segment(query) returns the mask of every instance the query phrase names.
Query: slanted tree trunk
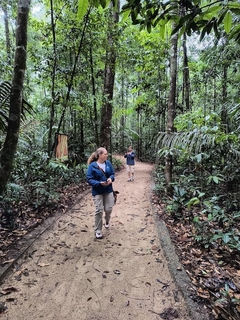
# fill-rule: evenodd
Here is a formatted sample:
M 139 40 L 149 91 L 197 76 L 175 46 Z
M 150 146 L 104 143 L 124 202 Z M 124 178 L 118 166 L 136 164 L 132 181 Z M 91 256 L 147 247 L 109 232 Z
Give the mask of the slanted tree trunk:
M 176 100 L 177 66 L 177 51 L 178 35 L 177 33 L 172 36 L 171 41 L 171 47 L 170 68 L 170 89 L 168 101 L 168 108 L 167 125 L 167 129 L 166 127 L 167 134 L 170 134 L 174 132 L 174 124 L 176 105 Z M 165 159 L 165 175 L 167 191 L 170 194 L 172 194 L 172 188 L 171 184 L 172 180 L 172 169 L 173 171 L 172 157 L 169 152 Z
M 21 114 L 23 85 L 25 73 L 26 66 L 27 48 L 27 30 L 28 16 L 30 4 L 30 0 L 19 0 L 18 5 L 17 27 L 16 30 L 16 47 L 15 56 L 13 77 L 11 91 L 9 116 L 7 132 L 6 138 L 3 147 L 0 160 L 0 195 L 3 194 L 10 176 L 13 167 L 13 163 L 18 141 L 20 125 Z
M 86 28 L 89 20 L 89 16 L 91 11 L 91 8 L 89 8 L 87 13 L 85 16 L 85 20 L 82 32 L 81 37 L 79 44 L 77 53 L 76 54 L 72 72 L 71 75 L 67 88 L 67 90 L 66 97 L 64 102 L 63 109 L 59 122 L 57 130 L 57 133 L 59 133 L 62 126 L 66 111 L 69 103 L 70 97 L 71 92 L 74 84 L 74 78 L 76 73 L 77 65 L 78 67 L 78 62 L 80 58 L 81 51 L 83 46 L 83 42 L 85 35 Z M 53 143 L 52 152 L 54 149 L 55 143 L 54 145 Z
M 117 25 L 119 21 L 119 2 L 118 0 L 117 9 L 113 10 L 113 5 L 111 1 L 110 10 L 108 34 L 108 45 L 106 53 L 105 74 L 104 80 L 103 103 L 101 111 L 101 116 L 100 139 L 100 145 L 105 147 L 109 151 L 111 152 L 111 132 L 112 110 L 113 106 L 112 104 L 114 85 L 115 74 L 116 54 L 116 50 L 115 48 L 117 44 Z

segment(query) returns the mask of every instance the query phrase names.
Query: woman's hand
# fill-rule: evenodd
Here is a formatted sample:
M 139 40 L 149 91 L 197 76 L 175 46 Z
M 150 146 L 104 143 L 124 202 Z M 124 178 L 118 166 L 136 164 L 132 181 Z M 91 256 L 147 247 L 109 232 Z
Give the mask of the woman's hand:
M 111 178 L 107 178 L 109 179 L 106 181 L 99 182 L 101 183 L 101 185 L 106 186 L 110 185 L 112 182 Z

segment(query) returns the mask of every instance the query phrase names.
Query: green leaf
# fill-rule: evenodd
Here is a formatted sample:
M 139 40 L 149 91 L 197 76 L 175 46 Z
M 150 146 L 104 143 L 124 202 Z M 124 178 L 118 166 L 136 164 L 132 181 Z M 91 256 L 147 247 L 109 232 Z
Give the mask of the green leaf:
M 190 209 L 190 207 L 196 205 L 200 203 L 200 200 L 196 197 L 194 197 L 190 199 L 187 203 L 188 209 Z
M 223 22 L 224 20 L 224 28 L 227 34 L 228 33 L 229 33 L 231 29 L 232 25 L 232 13 L 229 11 L 228 11 L 225 16 Z
M 79 20 L 83 20 L 82 19 L 86 13 L 88 8 L 89 3 L 88 0 L 79 0 L 78 3 L 78 9 L 77 16 Z
M 224 243 L 228 243 L 230 240 L 229 233 L 225 233 L 225 235 L 224 233 L 222 239 Z
M 217 176 L 213 176 L 213 180 L 217 185 L 219 182 L 219 180 Z
M 131 10 L 129 9 L 124 11 L 123 11 L 120 13 L 122 17 L 122 21 L 121 19 L 122 22 L 126 21 L 129 17 Z
M 239 2 L 231 2 L 233 3 L 228 3 L 228 7 L 232 9 L 240 9 L 240 5 Z

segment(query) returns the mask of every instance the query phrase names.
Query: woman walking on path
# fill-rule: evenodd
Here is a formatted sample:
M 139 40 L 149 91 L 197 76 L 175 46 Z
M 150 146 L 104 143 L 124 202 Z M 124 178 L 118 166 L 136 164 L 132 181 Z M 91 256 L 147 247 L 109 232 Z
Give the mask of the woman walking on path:
M 126 158 L 127 171 L 128 175 L 128 182 L 133 181 L 134 181 L 134 177 L 135 161 L 135 153 L 132 147 L 133 146 L 129 146 L 127 153 L 124 156 L 124 158 Z
M 95 208 L 95 228 L 94 228 L 96 239 L 103 239 L 102 232 L 102 224 L 103 210 L 105 213 L 105 228 L 109 228 L 109 224 L 112 210 L 114 205 L 114 200 L 112 184 L 115 178 L 114 173 L 114 169 L 111 163 L 107 158 L 108 157 L 108 153 L 106 149 L 102 147 L 100 147 L 90 156 L 87 162 L 88 166 L 87 175 L 87 179 L 88 183 L 92 186 L 92 194 L 94 202 Z

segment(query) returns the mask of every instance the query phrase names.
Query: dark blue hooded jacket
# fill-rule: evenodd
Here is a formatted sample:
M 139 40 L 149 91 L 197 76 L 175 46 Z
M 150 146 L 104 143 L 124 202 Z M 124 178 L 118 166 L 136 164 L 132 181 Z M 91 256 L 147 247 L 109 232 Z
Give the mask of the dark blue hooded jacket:
M 135 158 L 135 153 L 133 150 L 130 154 L 126 154 L 125 153 L 124 158 L 128 158 L 126 160 L 126 164 L 129 165 L 135 165 L 134 156 Z
M 113 190 L 112 184 L 105 186 L 102 185 L 101 182 L 106 181 L 109 177 L 113 182 L 115 178 L 114 175 L 114 169 L 110 161 L 106 159 L 105 164 L 105 175 L 102 171 L 98 166 L 97 162 L 93 162 L 88 166 L 87 173 L 86 177 L 88 182 L 92 187 L 92 195 L 94 196 L 98 194 L 110 193 L 114 191 Z

